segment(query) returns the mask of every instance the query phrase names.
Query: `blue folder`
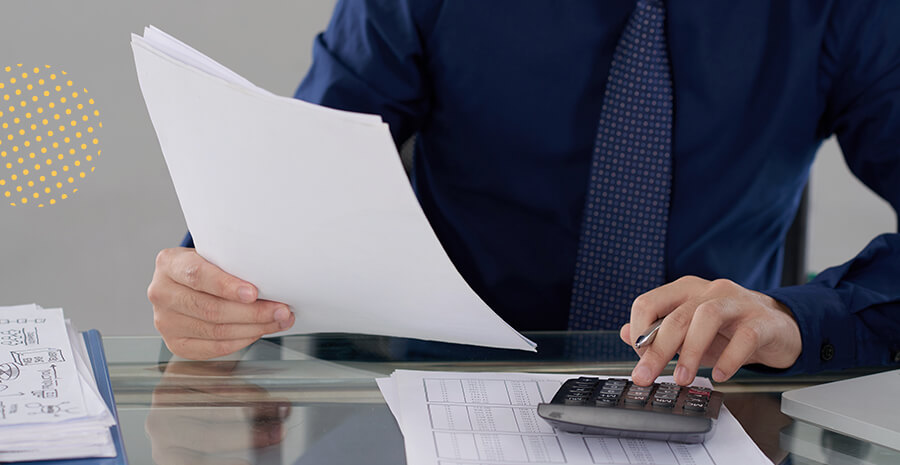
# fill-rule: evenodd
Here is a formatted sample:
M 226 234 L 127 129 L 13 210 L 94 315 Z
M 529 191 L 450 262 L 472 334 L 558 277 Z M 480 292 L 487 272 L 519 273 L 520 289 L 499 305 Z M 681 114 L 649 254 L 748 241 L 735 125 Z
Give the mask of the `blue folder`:
M 111 427 L 111 435 L 116 447 L 117 456 L 106 458 L 90 458 L 42 461 L 33 463 L 42 465 L 87 465 L 91 464 L 108 465 L 117 465 L 121 464 L 128 465 L 122 434 L 118 422 L 118 417 L 111 384 L 105 355 L 100 334 L 96 329 L 82 332 L 88 354 L 99 391 L 116 421 L 116 425 Z

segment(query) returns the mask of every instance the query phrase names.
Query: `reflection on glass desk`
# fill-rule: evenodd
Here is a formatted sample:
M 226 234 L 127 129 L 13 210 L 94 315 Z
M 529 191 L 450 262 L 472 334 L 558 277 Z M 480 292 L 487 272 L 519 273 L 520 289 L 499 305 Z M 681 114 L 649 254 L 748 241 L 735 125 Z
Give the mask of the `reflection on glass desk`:
M 108 337 L 103 340 L 130 464 L 344 464 L 390 465 L 406 463 L 401 433 L 373 380 L 397 369 L 456 371 L 504 371 L 628 376 L 638 357 L 614 332 L 533 332 L 524 334 L 539 345 L 537 353 L 372 336 L 333 334 L 285 337 L 263 340 L 232 356 L 202 363 L 175 359 L 157 337 Z M 869 373 L 877 370 L 857 370 L 797 377 L 781 377 L 743 370 L 731 381 L 716 386 L 726 394 L 725 403 L 765 454 L 776 463 L 900 463 L 867 461 L 871 455 L 840 453 L 842 459 L 856 457 L 863 461 L 830 461 L 827 448 L 839 441 L 830 432 L 827 442 L 780 413 L 780 392 L 791 389 Z M 699 375 L 709 377 L 708 369 Z
M 875 444 L 836 433 L 805 422 L 796 421 L 781 430 L 780 435 L 780 446 L 790 453 L 793 464 L 865 465 L 895 465 L 900 464 L 900 452 Z

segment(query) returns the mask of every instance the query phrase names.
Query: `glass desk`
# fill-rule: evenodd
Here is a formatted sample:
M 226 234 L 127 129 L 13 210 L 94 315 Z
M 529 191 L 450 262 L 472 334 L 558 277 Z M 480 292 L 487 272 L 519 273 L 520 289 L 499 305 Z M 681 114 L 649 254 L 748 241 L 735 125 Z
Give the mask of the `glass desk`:
M 613 332 L 532 332 L 525 335 L 538 344 L 539 353 L 473 347 L 373 336 L 333 334 L 265 339 L 230 357 L 207 362 L 183 361 L 173 357 L 158 337 L 104 337 L 104 346 L 130 464 L 343 464 L 392 465 L 405 463 L 403 440 L 398 427 L 373 380 L 399 369 L 455 371 L 509 371 L 629 376 L 637 356 Z M 799 377 L 778 377 L 742 370 L 734 379 L 715 387 L 726 394 L 725 403 L 765 454 L 777 464 L 860 463 L 871 464 L 900 464 L 900 453 L 797 422 L 779 412 L 781 391 L 870 373 L 876 370 L 858 370 Z

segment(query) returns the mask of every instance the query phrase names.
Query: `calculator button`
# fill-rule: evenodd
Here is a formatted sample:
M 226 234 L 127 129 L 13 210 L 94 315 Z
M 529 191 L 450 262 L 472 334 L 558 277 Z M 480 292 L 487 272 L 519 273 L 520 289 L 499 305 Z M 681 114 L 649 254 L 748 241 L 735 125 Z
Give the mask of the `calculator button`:
M 626 396 L 625 399 L 625 404 L 634 405 L 643 405 L 646 403 L 647 399 L 646 397 Z
M 602 395 L 596 397 L 595 401 L 596 405 L 601 406 L 610 406 L 614 405 L 618 403 L 619 396 Z
M 672 408 L 675 404 L 675 399 L 665 398 L 654 398 L 652 405 L 655 407 Z
M 703 412 L 707 410 L 707 404 L 704 402 L 700 402 L 689 400 L 684 403 L 684 409 L 692 411 Z

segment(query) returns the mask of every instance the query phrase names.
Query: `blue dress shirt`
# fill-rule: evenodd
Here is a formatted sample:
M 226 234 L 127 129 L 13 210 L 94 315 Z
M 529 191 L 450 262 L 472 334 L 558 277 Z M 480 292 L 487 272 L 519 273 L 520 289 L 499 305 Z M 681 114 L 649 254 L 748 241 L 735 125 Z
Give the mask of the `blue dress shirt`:
M 422 207 L 453 262 L 475 291 L 508 322 L 519 330 L 565 329 L 591 155 L 613 51 L 636 0 L 573 1 L 471 0 L 341 0 L 326 31 L 315 39 L 313 64 L 295 97 L 336 108 L 382 115 L 398 144 L 417 133 L 413 182 Z M 803 352 L 791 372 L 890 363 L 900 348 L 900 234 L 880 235 L 849 263 L 823 271 L 811 284 L 778 289 L 784 236 L 795 213 L 814 156 L 822 140 L 836 133 L 851 171 L 897 210 L 900 205 L 900 2 L 852 0 L 672 0 L 667 3 L 667 31 L 675 93 L 672 196 L 666 246 L 667 280 L 694 274 L 708 279 L 728 278 L 748 288 L 764 291 L 792 309 L 804 337 Z

